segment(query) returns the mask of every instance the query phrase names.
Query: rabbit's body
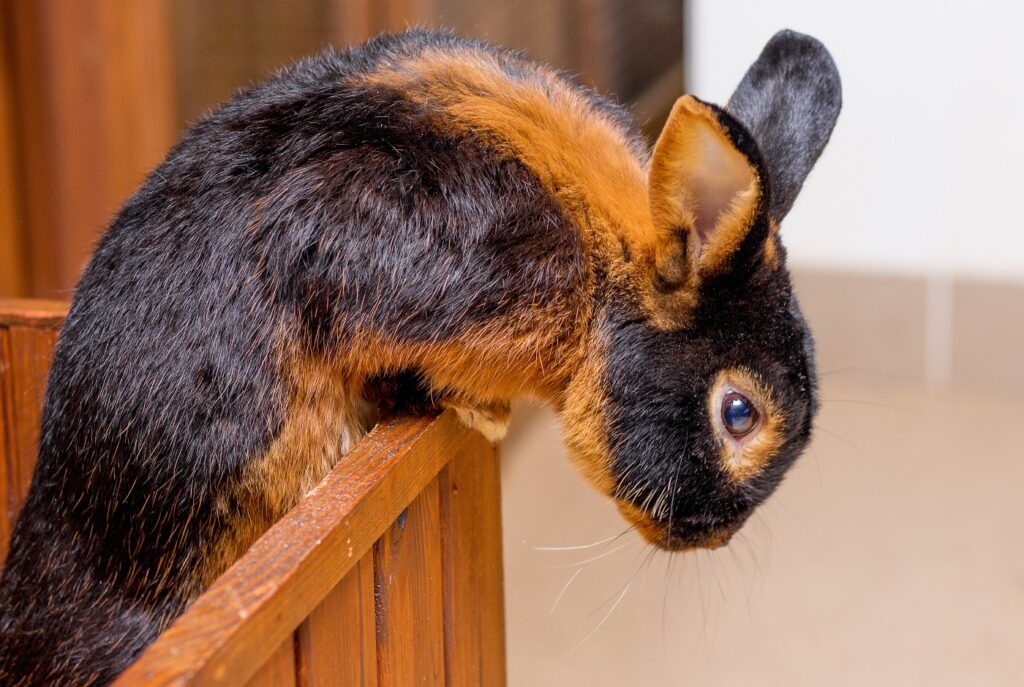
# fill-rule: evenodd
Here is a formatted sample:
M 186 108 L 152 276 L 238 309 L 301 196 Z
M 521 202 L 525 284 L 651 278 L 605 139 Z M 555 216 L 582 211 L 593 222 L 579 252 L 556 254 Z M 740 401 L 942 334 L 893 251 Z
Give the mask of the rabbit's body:
M 196 126 L 125 207 L 101 243 L 77 290 L 52 364 L 37 474 L 17 527 L 0 594 L 0 683 L 25 674 L 40 684 L 96 674 L 101 682 L 116 674 L 201 590 L 325 474 L 373 421 L 364 394 L 365 381 L 411 370 L 443 401 L 498 408 L 522 393 L 556 400 L 582 344 L 599 266 L 570 209 L 586 205 L 585 194 L 562 206 L 551 191 L 555 184 L 578 196 L 590 191 L 555 174 L 542 181 L 503 132 L 450 118 L 451 107 L 482 80 L 503 93 L 507 108 L 493 112 L 538 127 L 520 105 L 548 108 L 538 116 L 571 117 L 595 129 L 642 189 L 643 166 L 614 106 L 521 59 L 443 35 L 416 33 L 381 39 L 355 53 L 324 53 L 243 94 Z M 565 137 L 565 149 L 543 151 L 573 167 L 586 152 Z M 422 101 L 399 76 L 410 69 L 435 94 Z
M 634 337 L 633 351 L 659 346 L 703 317 L 698 282 L 665 267 L 675 232 L 658 227 L 659 209 L 648 200 L 649 152 L 619 107 L 522 57 L 444 34 L 416 31 L 305 61 L 237 97 L 196 125 L 125 206 L 101 242 L 77 289 L 52 363 L 36 477 L 16 528 L 0 587 L 0 684 L 103 684 L 117 674 L 196 596 L 330 469 L 373 422 L 382 393 L 409 378 L 432 399 L 499 433 L 511 399 L 526 395 L 551 403 L 566 416 L 567 437 L 581 468 L 656 540 L 654 518 L 672 525 L 673 513 L 644 509 L 660 459 L 646 459 L 639 472 L 618 453 L 632 440 L 619 428 L 659 406 L 658 391 L 624 408 L 637 385 L 608 383 L 611 365 L 640 381 L 653 374 L 614 343 Z M 787 451 L 774 470 L 755 465 L 749 479 L 763 479 L 730 514 L 730 523 L 757 504 L 806 441 L 811 412 L 781 393 L 792 427 L 775 418 L 773 451 Z M 760 277 L 781 309 L 792 307 L 780 247 L 766 215 L 749 232 L 764 231 Z M 765 357 L 797 356 L 804 387 L 813 386 L 801 321 L 797 333 L 751 322 L 783 343 L 762 346 Z M 669 486 L 721 501 L 706 464 L 688 484 L 677 468 Z M 768 207 L 766 184 L 747 210 L 752 216 Z M 647 474 L 646 488 L 626 474 Z

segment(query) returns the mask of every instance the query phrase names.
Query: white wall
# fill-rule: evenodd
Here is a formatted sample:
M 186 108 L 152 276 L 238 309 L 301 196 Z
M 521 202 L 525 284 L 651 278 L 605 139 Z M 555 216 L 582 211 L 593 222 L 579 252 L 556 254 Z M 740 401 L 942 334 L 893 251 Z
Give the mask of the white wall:
M 925 0 L 830 2 L 807 0 L 691 0 L 687 5 L 688 91 L 723 105 L 746 69 L 775 30 L 789 28 L 817 36 L 833 53 L 844 83 L 844 109 L 831 141 L 782 230 L 793 263 L 922 273 L 1024 278 L 1024 41 L 1019 37 L 1024 23 L 1024 2 L 929 2 Z

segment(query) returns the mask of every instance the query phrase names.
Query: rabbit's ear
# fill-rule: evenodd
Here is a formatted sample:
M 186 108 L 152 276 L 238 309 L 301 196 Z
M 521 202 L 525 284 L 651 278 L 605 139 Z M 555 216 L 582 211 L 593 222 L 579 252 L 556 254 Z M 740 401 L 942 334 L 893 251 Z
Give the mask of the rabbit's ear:
M 801 187 L 829 139 L 841 108 L 841 80 L 831 56 L 820 42 L 809 36 L 786 30 L 775 34 L 746 74 L 725 108 L 751 132 L 766 163 L 771 189 L 768 216 L 779 223 L 792 206 Z
M 741 245 L 762 211 L 762 187 L 759 154 L 749 135 L 726 113 L 691 96 L 684 96 L 677 100 L 654 148 L 649 175 L 649 197 L 652 219 L 658 240 L 656 268 L 658 278 L 665 287 L 678 288 L 691 283 L 691 277 L 712 272 L 725 265 Z

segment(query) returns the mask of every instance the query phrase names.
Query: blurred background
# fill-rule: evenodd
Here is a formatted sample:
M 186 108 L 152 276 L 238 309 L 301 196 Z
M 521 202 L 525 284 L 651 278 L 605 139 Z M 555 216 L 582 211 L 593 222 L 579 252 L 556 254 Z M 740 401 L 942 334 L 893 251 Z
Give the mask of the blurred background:
M 300 56 L 412 25 L 448 26 L 548 61 L 629 105 L 649 136 L 655 136 L 674 99 L 685 91 L 722 104 L 769 37 L 783 26 L 816 35 L 831 49 L 844 80 L 844 110 L 832 140 L 782 229 L 799 294 L 818 341 L 824 403 L 812 448 L 773 498 L 726 549 L 675 556 L 655 552 L 630 534 L 612 506 L 585 486 L 564 458 L 555 416 L 540 408 L 519 407 L 503 456 L 509 671 L 512 685 L 751 685 L 1024 685 L 1024 453 L 1016 443 L 1024 400 L 1024 231 L 1019 199 L 1024 155 L 1024 45 L 1018 39 L 1024 7 L 1016 3 L 862 2 L 663 0 L 18 0 L 0 2 L 0 296 L 67 298 L 104 224 L 191 122 L 243 85 Z

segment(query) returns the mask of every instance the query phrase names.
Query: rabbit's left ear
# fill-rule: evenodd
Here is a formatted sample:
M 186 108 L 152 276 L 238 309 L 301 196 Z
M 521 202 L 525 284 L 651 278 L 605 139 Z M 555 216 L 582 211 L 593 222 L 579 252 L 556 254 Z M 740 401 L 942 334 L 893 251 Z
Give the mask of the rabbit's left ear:
M 771 188 L 769 215 L 774 222 L 781 222 L 792 206 L 804 181 L 828 142 L 842 106 L 842 89 L 839 73 L 827 49 L 813 37 L 785 29 L 775 34 L 746 74 L 730 99 L 725 109 L 740 121 L 753 136 L 767 165 Z

